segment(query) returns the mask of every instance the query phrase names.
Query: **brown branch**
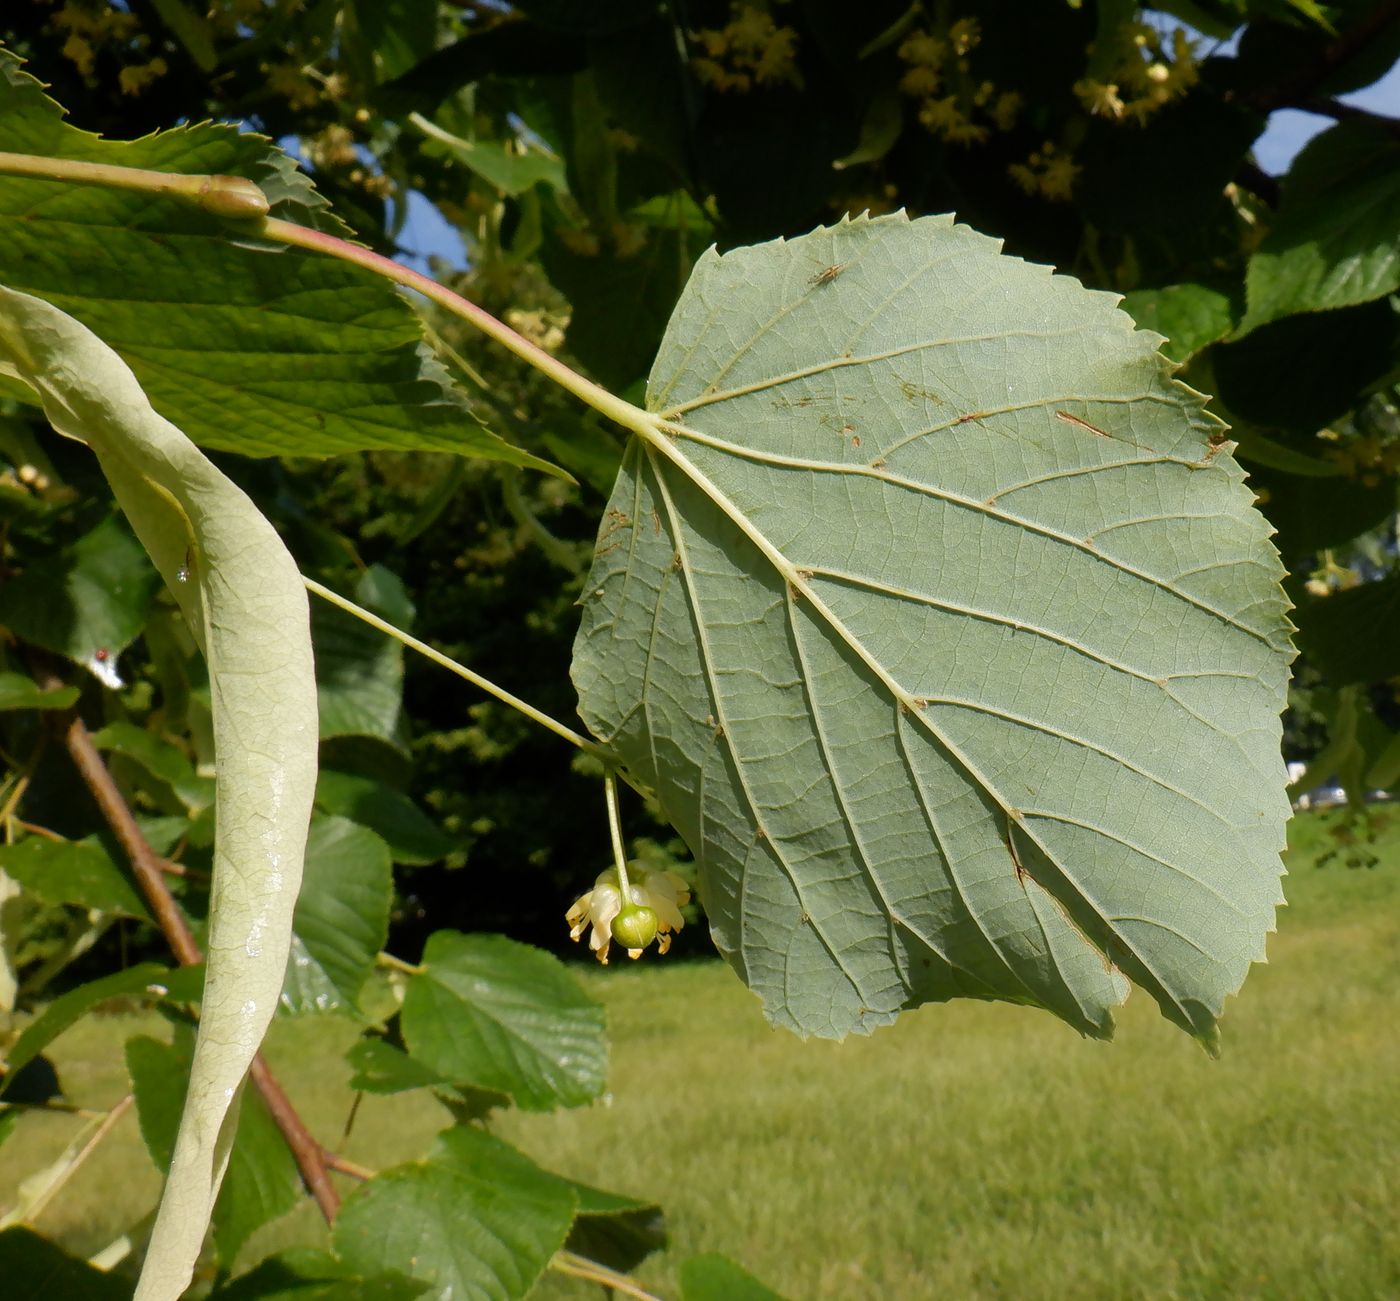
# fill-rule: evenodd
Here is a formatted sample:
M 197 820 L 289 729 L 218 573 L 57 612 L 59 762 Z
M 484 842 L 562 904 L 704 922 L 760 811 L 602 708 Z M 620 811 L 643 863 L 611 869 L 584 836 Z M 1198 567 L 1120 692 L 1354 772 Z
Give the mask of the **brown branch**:
M 182 966 L 202 962 L 203 955 L 163 876 L 162 860 L 149 845 L 80 717 L 73 710 L 57 717 L 63 744 L 107 823 L 130 860 L 138 884 L 170 948 Z M 328 1223 L 333 1223 L 340 1204 L 339 1195 L 331 1182 L 321 1149 L 276 1079 L 261 1052 L 256 1055 L 249 1073 L 296 1161 L 303 1180 Z M 66 685 L 50 669 L 40 667 L 35 676 L 45 688 Z
M 1283 106 L 1330 118 L 1338 122 L 1351 121 L 1364 124 L 1400 138 L 1400 119 L 1390 117 L 1328 97 L 1314 97 L 1291 102 Z
M 1315 60 L 1275 87 L 1263 89 L 1248 97 L 1251 106 L 1264 112 L 1310 97 L 1321 83 L 1367 47 L 1370 42 L 1392 24 L 1400 21 L 1400 0 L 1382 0 L 1375 8 L 1322 49 Z

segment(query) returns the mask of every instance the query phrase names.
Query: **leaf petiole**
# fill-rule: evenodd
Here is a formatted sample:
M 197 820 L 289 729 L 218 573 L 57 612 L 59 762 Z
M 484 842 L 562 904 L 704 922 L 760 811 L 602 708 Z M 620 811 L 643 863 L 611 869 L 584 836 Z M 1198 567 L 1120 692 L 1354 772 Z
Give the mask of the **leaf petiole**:
M 307 590 L 396 640 L 490 694 L 545 728 L 603 762 L 611 772 L 616 762 L 612 752 L 491 681 L 362 607 L 312 579 L 302 576 Z
M 610 834 L 622 899 L 625 905 L 635 902 L 632 897 L 627 869 L 625 847 L 622 837 L 617 793 L 616 770 L 610 766 L 604 776 L 605 797 L 608 813 Z

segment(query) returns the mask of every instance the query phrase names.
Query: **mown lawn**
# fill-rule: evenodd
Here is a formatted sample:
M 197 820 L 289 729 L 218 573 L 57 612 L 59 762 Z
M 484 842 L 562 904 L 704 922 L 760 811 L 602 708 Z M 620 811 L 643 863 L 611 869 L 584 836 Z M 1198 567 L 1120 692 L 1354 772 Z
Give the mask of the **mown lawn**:
M 497 1129 L 554 1169 L 661 1202 L 669 1212 L 673 1247 L 638 1271 L 661 1294 L 674 1296 L 675 1261 L 699 1249 L 724 1251 L 793 1299 L 1098 1298 L 1400 1298 L 1400 812 L 1378 843 L 1381 863 L 1370 871 L 1310 865 L 1327 832 L 1324 818 L 1297 821 L 1286 908 L 1266 966 L 1255 970 L 1224 1021 L 1225 1056 L 1213 1063 L 1138 992 L 1123 1013 L 1115 1045 L 1091 1044 L 1042 1013 L 974 1004 L 926 1008 L 866 1040 L 805 1044 L 765 1026 L 754 1001 L 719 963 L 646 963 L 583 972 L 589 989 L 607 1004 L 615 1049 L 609 1099 L 580 1113 L 504 1117 Z M 158 1188 L 129 1120 L 38 1225 L 84 1251 L 102 1246 Z M 343 1074 L 326 1070 L 319 1049 L 349 1037 L 343 1024 L 280 1024 L 269 1051 L 289 1090 L 325 1140 L 334 1143 L 350 1107 Z M 120 1042 L 141 1024 L 110 1017 L 70 1031 L 54 1053 L 74 1101 L 107 1106 L 124 1090 Z M 365 1100 L 345 1151 L 376 1166 L 419 1152 L 447 1115 L 427 1100 Z M 61 1147 L 74 1122 L 33 1116 L 0 1153 L 0 1206 L 8 1201 L 16 1176 Z M 255 1238 L 248 1258 L 301 1238 L 315 1219 L 308 1209 Z M 598 1290 L 560 1279 L 542 1289 L 551 1298 L 598 1297 Z

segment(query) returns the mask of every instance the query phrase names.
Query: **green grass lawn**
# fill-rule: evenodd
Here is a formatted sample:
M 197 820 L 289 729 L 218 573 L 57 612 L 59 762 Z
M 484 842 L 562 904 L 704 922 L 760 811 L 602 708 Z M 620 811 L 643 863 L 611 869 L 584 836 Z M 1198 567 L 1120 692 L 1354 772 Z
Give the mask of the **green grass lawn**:
M 561 1172 L 662 1202 L 669 1214 L 673 1246 L 638 1271 L 643 1282 L 673 1297 L 676 1261 L 697 1250 L 722 1250 L 796 1301 L 812 1298 L 1018 1298 L 1400 1298 L 1400 813 L 1384 831 L 1376 869 L 1313 868 L 1310 858 L 1327 840 L 1325 819 L 1298 821 L 1285 909 L 1265 967 L 1256 968 L 1224 1020 L 1224 1058 L 1212 1062 L 1137 992 L 1122 1015 L 1116 1044 L 1092 1044 L 1041 1012 L 976 1004 L 924 1008 L 866 1040 L 805 1044 L 765 1026 L 755 1001 L 719 963 L 646 962 L 583 973 L 588 988 L 607 1005 L 614 1046 L 609 1098 L 582 1112 L 502 1118 L 497 1130 Z M 155 1197 L 158 1182 L 129 1119 L 37 1226 L 84 1251 L 99 1247 Z M 325 1140 L 334 1143 L 350 1106 L 343 1073 L 326 1070 L 320 1051 L 351 1033 L 338 1022 L 279 1024 L 268 1049 L 290 1092 Z M 127 1017 L 79 1025 L 53 1053 L 74 1101 L 107 1106 L 125 1090 L 120 1043 L 137 1026 Z M 365 1099 L 345 1151 L 373 1166 L 418 1153 L 447 1115 L 427 1099 Z M 72 1120 L 32 1116 L 0 1153 L 0 1206 L 8 1201 L 16 1177 L 71 1136 Z M 256 1237 L 247 1258 L 304 1238 L 315 1214 L 307 1208 Z M 554 1279 L 542 1289 L 549 1298 L 597 1297 L 596 1288 Z

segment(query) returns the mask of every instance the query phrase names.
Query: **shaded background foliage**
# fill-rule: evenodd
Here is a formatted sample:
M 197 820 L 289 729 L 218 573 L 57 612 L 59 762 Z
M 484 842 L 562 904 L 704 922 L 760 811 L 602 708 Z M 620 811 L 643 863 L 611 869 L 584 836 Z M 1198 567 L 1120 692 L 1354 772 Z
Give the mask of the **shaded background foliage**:
M 78 126 L 122 139 L 203 117 L 241 121 L 293 146 L 360 239 L 390 254 L 414 240 L 408 212 L 437 209 L 466 254 L 434 266 L 466 294 L 620 392 L 639 386 L 675 298 L 700 250 L 790 235 L 860 210 L 952 211 L 1019 254 L 1121 293 L 1138 321 L 1164 333 L 1189 382 L 1218 395 L 1291 571 L 1305 653 L 1289 742 L 1302 758 L 1333 738 L 1335 767 L 1357 792 L 1389 775 L 1395 636 L 1389 574 L 1400 432 L 1396 401 L 1400 128 L 1335 99 L 1382 76 L 1400 51 L 1400 5 L 1368 0 L 1319 7 L 1310 0 L 1180 0 L 1159 4 L 784 0 L 441 2 L 430 0 L 109 4 L 19 0 L 0 19 L 0 40 L 28 60 Z M 621 442 L 524 368 L 445 319 L 431 321 L 490 428 L 573 471 L 576 487 L 509 468 L 418 453 L 375 453 L 327 462 L 228 463 L 276 518 L 306 570 L 342 588 L 383 569 L 402 580 L 418 634 L 563 718 L 575 713 L 567 669 L 574 596 Z M 430 859 L 400 864 L 396 943 L 408 953 L 432 924 L 492 929 L 558 947 L 561 909 L 604 858 L 596 782 L 552 739 L 425 664 L 405 665 L 405 719 L 393 729 L 326 739 L 328 765 L 411 792 L 446 832 Z M 88 506 L 34 513 L 15 503 L 45 494 L 14 478 L 28 442 L 12 437 L 8 574 L 19 577 L 43 549 L 92 526 Z M 1263 173 L 1250 153 L 1272 110 L 1304 106 L 1337 119 L 1281 179 Z M 629 829 L 667 862 L 680 847 L 634 808 Z M 167 708 L 155 670 L 128 712 Z M 64 461 L 54 476 L 86 496 L 81 470 Z
M 1353 797 L 1400 783 L 1395 522 L 1400 362 L 1400 125 L 1336 98 L 1377 81 L 1400 55 L 1398 0 L 1159 0 L 1042 0 L 663 0 L 213 0 L 12 0 L 0 14 L 0 44 L 24 58 L 79 127 L 121 140 L 207 118 L 245 123 L 296 152 L 342 218 L 373 248 L 418 262 L 546 348 L 635 399 L 677 296 L 701 250 L 794 235 L 861 211 L 954 212 L 1016 253 L 1118 293 L 1227 418 L 1288 566 L 1303 651 L 1288 727 L 1289 757 L 1314 758 L 1310 781 L 1337 775 Z M 531 724 L 325 606 L 315 611 L 323 770 L 288 1010 L 357 1009 L 371 1029 L 347 1055 L 354 1090 L 431 1089 L 460 1122 L 425 1161 L 364 1184 L 335 1239 L 340 1258 L 371 1271 L 415 1257 L 407 1238 L 381 1259 L 356 1239 L 368 1221 L 407 1222 L 464 1168 L 496 1162 L 548 1201 L 554 1239 L 627 1269 L 661 1241 L 658 1210 L 530 1170 L 473 1124 L 492 1106 L 575 1105 L 603 1089 L 601 1014 L 547 958 L 471 932 L 492 930 L 561 950 L 563 911 L 608 857 L 596 770 Z M 142 998 L 159 975 L 163 1013 L 182 1026 L 195 983 L 131 960 L 164 953 L 108 831 L 37 712 L 75 699 L 154 850 L 179 860 L 172 887 L 198 935 L 205 914 L 212 827 L 208 680 L 84 449 L 43 437 L 31 412 L 0 397 L 0 740 L 7 760 L 2 813 L 25 837 L 2 847 L 4 876 L 26 892 L 0 899 L 21 1008 L 90 977 L 36 1020 L 45 1034 L 110 994 Z M 218 458 L 276 522 L 304 569 L 565 720 L 576 715 L 568 664 L 578 590 L 623 440 L 461 324 L 418 307 L 485 426 L 570 472 L 573 482 L 495 462 L 395 450 L 327 460 Z M 217 1268 L 227 1272 L 249 1227 L 280 1215 L 297 1195 L 289 1155 L 263 1117 L 244 1125 L 245 1167 L 215 1224 Z M 131 1042 L 128 1072 L 153 1154 L 186 1035 Z M 507 1064 L 468 1031 L 508 1009 L 522 988 L 539 992 L 538 1054 Z M 1277 178 L 1253 154 L 1270 113 L 1304 107 L 1334 122 Z M 7 1098 L 52 1095 L 40 1034 L 11 1044 Z M 368 978 L 381 948 L 414 960 L 427 943 L 426 970 L 411 972 L 402 1019 Z M 626 814 L 635 853 L 684 867 L 680 843 L 634 799 Z M 232 1298 L 283 1284 L 284 1261 L 264 1264 L 227 1291 Z M 76 685 L 45 694 L 16 672 L 49 668 Z M 338 890 L 372 900 L 350 926 L 336 910 Z M 722 1268 L 709 1293 L 683 1279 L 687 1297 L 736 1295 Z M 1341 824 L 1348 861 L 1368 861 L 1355 825 Z M 386 944 L 382 915 L 392 876 L 396 899 Z M 709 951 L 699 925 L 680 944 Z M 576 1074 L 549 1078 L 566 1054 Z

